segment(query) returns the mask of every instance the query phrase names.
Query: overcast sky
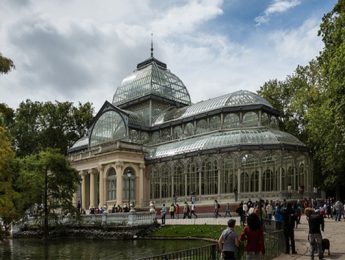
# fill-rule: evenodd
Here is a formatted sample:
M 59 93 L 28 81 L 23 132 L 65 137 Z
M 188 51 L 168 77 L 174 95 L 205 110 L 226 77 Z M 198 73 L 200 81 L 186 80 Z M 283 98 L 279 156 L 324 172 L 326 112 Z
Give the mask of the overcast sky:
M 194 103 L 241 89 L 256 92 L 264 82 L 274 78 L 283 79 L 294 71 L 297 65 L 306 65 L 312 58 L 316 57 L 323 46 L 317 32 L 323 15 L 331 10 L 336 1 L 332 0 L 176 0 L 169 1 L 155 0 L 48 0 L 0 0 L 0 52 L 14 61 L 16 69 L 6 75 L 0 75 L 0 103 L 5 103 L 16 109 L 20 102 L 29 99 L 36 101 L 53 101 L 92 102 L 97 112 L 105 100 L 112 101 L 112 96 L 124 77 L 130 74 L 138 63 L 150 56 L 150 34 L 154 35 L 154 56 L 167 64 L 169 69 L 183 81 L 188 89 Z

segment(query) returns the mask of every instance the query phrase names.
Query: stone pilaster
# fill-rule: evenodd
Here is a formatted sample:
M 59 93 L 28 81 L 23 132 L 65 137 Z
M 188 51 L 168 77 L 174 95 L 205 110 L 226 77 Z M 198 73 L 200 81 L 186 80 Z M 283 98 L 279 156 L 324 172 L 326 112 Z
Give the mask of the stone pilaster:
M 95 192 L 95 179 L 96 175 L 94 171 L 92 169 L 90 172 L 90 206 L 92 207 L 96 207 Z
M 83 209 L 87 209 L 86 200 L 86 177 L 87 173 L 84 171 L 81 172 L 82 182 L 82 207 Z
M 124 166 L 123 162 L 116 162 L 115 165 L 116 174 L 116 178 L 117 182 L 116 183 L 116 198 L 117 204 L 123 205 L 123 174 Z

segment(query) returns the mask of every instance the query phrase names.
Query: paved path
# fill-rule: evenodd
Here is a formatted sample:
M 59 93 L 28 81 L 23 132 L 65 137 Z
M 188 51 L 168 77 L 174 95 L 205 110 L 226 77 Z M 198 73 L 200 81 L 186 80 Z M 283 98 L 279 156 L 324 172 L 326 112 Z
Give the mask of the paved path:
M 323 238 L 328 238 L 330 241 L 330 257 L 327 251 L 325 253 L 324 259 L 345 259 L 345 221 L 336 222 L 333 220 L 325 218 L 325 231 L 326 232 L 322 233 Z M 295 231 L 295 236 L 297 255 L 286 255 L 284 254 L 276 258 L 276 260 L 281 259 L 281 260 L 286 259 L 303 260 L 307 259 L 309 260 L 312 258 L 308 256 L 309 250 L 309 244 L 307 239 L 308 235 L 308 225 L 305 216 L 302 216 L 301 223 Z M 317 255 L 314 259 L 318 259 Z
M 330 250 L 331 254 L 329 257 L 327 250 L 324 259 L 334 259 L 345 260 L 345 221 L 336 222 L 332 220 L 325 218 L 325 232 L 322 234 L 324 238 L 328 238 L 330 241 Z M 295 236 L 297 255 L 287 255 L 283 254 L 274 260 L 303 260 L 307 259 L 310 260 L 310 256 L 308 256 L 309 250 L 309 244 L 307 239 L 308 235 L 308 227 L 306 217 L 302 215 L 301 223 L 295 231 Z M 215 224 L 226 225 L 229 218 L 220 217 L 218 218 L 214 218 L 205 216 L 194 219 L 196 218 L 188 219 L 166 219 L 166 225 L 203 224 Z M 236 221 L 236 226 L 240 223 L 239 217 L 233 217 Z M 319 259 L 316 256 L 315 259 Z

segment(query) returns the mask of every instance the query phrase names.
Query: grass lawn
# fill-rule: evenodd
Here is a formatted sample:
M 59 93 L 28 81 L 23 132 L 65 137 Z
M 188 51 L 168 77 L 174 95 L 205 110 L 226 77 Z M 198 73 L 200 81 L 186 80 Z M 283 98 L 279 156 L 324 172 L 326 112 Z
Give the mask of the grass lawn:
M 205 225 L 169 225 L 163 226 L 158 230 L 150 234 L 149 236 L 160 237 L 193 237 L 208 238 L 218 240 L 222 232 L 227 226 L 225 225 L 207 225 L 203 224 Z M 236 226 L 235 231 L 238 235 L 243 230 L 240 226 Z

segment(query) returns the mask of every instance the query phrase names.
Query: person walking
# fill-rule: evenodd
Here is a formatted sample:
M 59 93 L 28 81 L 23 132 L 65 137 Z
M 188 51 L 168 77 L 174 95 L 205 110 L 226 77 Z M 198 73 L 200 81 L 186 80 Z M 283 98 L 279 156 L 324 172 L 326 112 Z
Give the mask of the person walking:
M 285 240 L 285 253 L 288 254 L 290 253 L 290 243 L 291 245 L 291 250 L 292 254 L 297 254 L 295 247 L 294 230 L 296 218 L 294 209 L 292 208 L 292 204 L 288 201 L 287 206 L 287 207 L 283 209 L 283 228 Z
M 281 202 L 277 202 L 277 203 L 274 210 L 274 216 L 276 224 L 276 229 L 279 230 L 282 228 L 283 216 L 282 211 L 282 207 L 280 203 Z
M 163 206 L 161 210 L 161 217 L 162 225 L 165 225 L 166 216 L 167 212 L 167 209 L 164 203 Z
M 194 202 L 192 202 L 191 207 L 190 217 L 192 217 L 192 215 L 196 216 L 194 217 L 197 218 L 195 205 Z
M 236 203 L 238 199 L 238 191 L 236 187 L 234 189 L 234 196 Z
M 214 202 L 214 214 L 215 218 L 219 218 L 217 217 L 222 215 L 219 214 L 220 206 L 220 205 L 216 199 Z
M 343 208 L 344 206 L 342 202 L 338 200 L 335 204 L 334 206 L 335 208 L 336 214 L 335 221 L 339 221 L 341 220 L 342 212 L 344 208 Z
M 308 238 L 310 245 L 311 253 L 310 251 L 311 259 L 313 260 L 314 258 L 314 254 L 316 251 L 316 249 L 318 249 L 319 257 L 319 259 L 323 259 L 322 240 L 321 229 L 324 233 L 324 218 L 317 213 L 313 208 L 306 208 L 305 210 L 305 214 L 307 218 L 309 226 L 309 233 Z
M 187 201 L 185 201 L 183 209 L 183 218 L 184 220 L 187 216 L 187 219 L 189 217 L 189 213 L 190 209 L 188 204 Z
M 222 253 L 222 256 L 224 260 L 235 260 L 235 253 L 236 249 L 239 245 L 239 241 L 237 235 L 234 230 L 235 225 L 236 221 L 235 219 L 231 219 L 227 221 L 228 227 L 228 228 L 224 230 L 219 238 L 218 242 L 219 248 Z
M 227 216 L 231 217 L 231 210 L 230 203 L 227 203 L 225 211 L 225 216 L 223 217 L 227 217 Z
M 263 255 L 265 254 L 264 237 L 263 229 L 260 220 L 259 216 L 257 214 L 253 213 L 254 214 L 250 214 L 247 218 L 247 225 L 242 232 L 240 236 L 240 241 L 247 241 L 247 244 L 245 248 L 246 258 L 248 260 L 254 260 L 259 259 L 259 260 L 263 259 Z
M 239 206 L 236 210 L 236 212 L 240 218 L 240 225 L 243 226 L 245 225 L 246 215 L 243 209 L 243 203 L 242 201 L 239 205 Z
M 175 205 L 172 203 L 169 208 L 170 218 L 173 219 L 174 219 L 175 209 Z

